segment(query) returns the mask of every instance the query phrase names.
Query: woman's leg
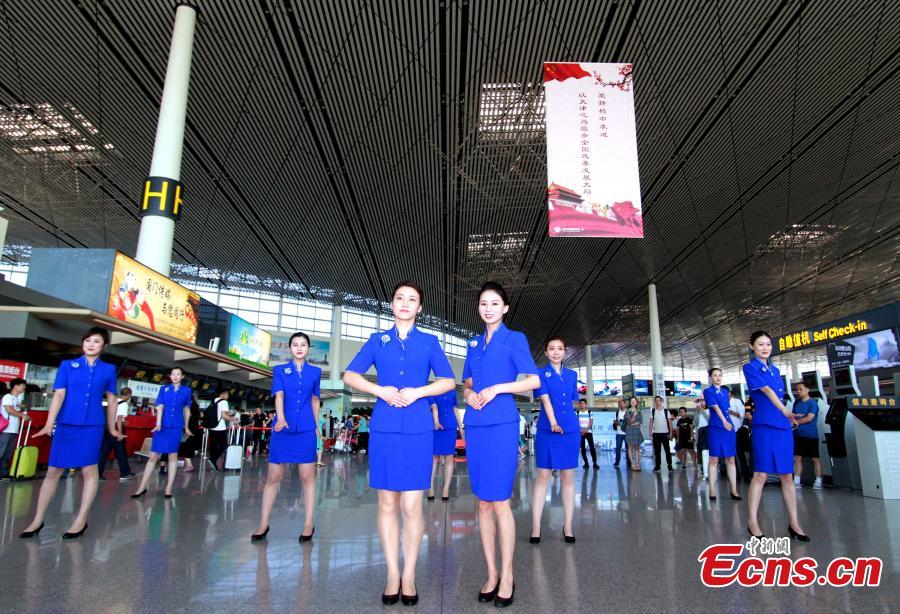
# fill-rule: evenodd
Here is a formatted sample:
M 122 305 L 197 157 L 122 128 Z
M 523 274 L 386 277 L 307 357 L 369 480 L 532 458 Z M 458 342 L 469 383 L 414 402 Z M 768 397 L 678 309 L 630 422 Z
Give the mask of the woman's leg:
M 513 567 L 513 558 L 515 547 L 515 522 L 509 500 L 493 502 L 493 508 L 496 515 L 499 535 L 501 563 L 500 578 L 500 584 L 497 595 L 502 598 L 508 598 L 511 594 L 514 580 Z
M 449 497 L 451 485 L 455 467 L 454 456 L 452 455 L 443 455 L 444 467 L 444 481 L 442 489 L 442 497 Z
M 46 511 L 57 489 L 60 477 L 66 469 L 57 467 L 49 466 L 41 485 L 37 506 L 32 523 L 24 530 L 29 531 L 35 530 L 43 523 Z
M 168 453 L 168 472 L 166 489 L 164 494 L 169 495 L 173 495 L 173 487 L 177 470 L 177 462 L 178 458 L 176 453 Z
M 141 480 L 135 493 L 136 494 L 141 492 L 146 489 L 156 467 L 156 465 L 160 457 L 159 453 L 151 452 L 148 460 L 142 475 Z
M 314 521 L 316 501 L 316 474 L 314 465 L 311 462 L 298 465 L 299 476 L 302 484 L 305 509 L 305 522 L 302 535 L 311 535 L 314 527 Z
M 572 524 L 574 512 L 575 493 L 574 480 L 574 469 L 560 470 L 561 484 L 561 491 L 564 514 L 564 524 L 563 529 L 564 535 L 573 535 L 573 529 Z
M 87 518 L 97 493 L 99 482 L 99 473 L 97 465 L 91 465 L 80 468 L 83 480 L 81 504 L 78 512 L 67 532 L 74 533 L 82 530 L 87 523 Z
M 792 474 L 780 474 L 783 499 L 787 508 L 790 521 L 791 528 L 798 533 L 805 534 L 799 523 L 797 512 L 796 491 L 793 482 L 793 478 Z
M 262 498 L 260 523 L 256 532 L 257 535 L 265 532 L 269 525 L 269 519 L 279 488 L 280 483 L 284 475 L 285 468 L 283 464 L 270 463 L 268 464 L 267 477 Z
M 492 502 L 478 500 L 479 528 L 487 570 L 487 579 L 482 587 L 481 592 L 488 592 L 493 590 L 498 583 L 499 576 L 496 564 L 496 538 L 497 530 L 494 517 L 494 508 Z
M 428 491 L 428 497 L 434 497 L 434 481 L 436 477 L 439 465 L 440 457 L 441 456 L 435 455 L 433 457 L 430 487 Z
M 757 516 L 763 488 L 767 479 L 767 473 L 755 472 L 751 481 L 748 491 L 748 528 L 752 531 L 754 535 L 760 535 L 762 532 L 759 525 Z
M 403 520 L 402 537 L 402 546 L 404 563 L 402 576 L 403 594 L 410 596 L 417 594 L 415 582 L 416 576 L 416 563 L 424 532 L 424 524 L 422 504 L 423 491 L 405 491 L 400 493 L 400 509 Z
M 400 530 L 398 515 L 401 494 L 397 492 L 384 490 L 378 490 L 378 507 L 377 524 L 387 567 L 387 580 L 385 594 L 396 594 L 399 590 L 401 579 L 399 565 Z
M 541 520 L 548 487 L 552 472 L 548 469 L 537 468 L 537 473 L 533 487 L 532 512 L 532 526 L 531 537 L 539 537 L 541 532 Z
M 718 457 L 710 456 L 709 459 L 708 469 L 709 487 L 709 497 L 716 497 L 716 489 L 718 478 Z
M 735 456 L 725 458 L 726 466 L 726 471 L 728 478 L 730 489 L 731 494 L 738 495 L 736 484 L 736 471 Z

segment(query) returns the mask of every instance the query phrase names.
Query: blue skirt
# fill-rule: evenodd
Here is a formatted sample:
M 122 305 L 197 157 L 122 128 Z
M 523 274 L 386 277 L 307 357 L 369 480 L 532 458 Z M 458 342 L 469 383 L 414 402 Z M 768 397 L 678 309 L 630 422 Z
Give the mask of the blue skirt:
M 561 434 L 543 430 L 538 430 L 535 441 L 535 461 L 536 467 L 541 469 L 562 470 L 573 469 L 577 468 L 581 436 L 578 430 Z
M 707 438 L 708 452 L 710 457 L 722 458 L 733 457 L 736 455 L 736 434 L 734 430 L 730 431 L 718 428 L 707 428 Z
M 437 456 L 454 455 L 456 447 L 456 428 L 446 428 L 442 430 L 435 430 L 433 433 L 433 454 Z
M 160 431 L 152 434 L 152 439 L 151 452 L 161 454 L 177 453 L 181 442 L 181 437 L 184 432 L 184 428 L 171 428 L 163 427 Z
M 368 458 L 369 464 L 369 483 L 371 488 L 399 492 L 407 491 L 426 490 L 431 486 L 432 461 L 434 445 L 434 431 L 413 434 L 371 431 L 369 442 Z
M 269 463 L 278 464 L 288 463 L 303 464 L 314 463 L 316 459 L 317 441 L 316 431 L 312 430 L 300 432 L 291 432 L 284 430 L 277 432 L 272 430 L 269 446 Z
M 794 444 L 792 430 L 773 428 L 766 425 L 754 425 L 752 429 L 751 440 L 753 451 L 753 468 L 755 472 L 779 474 L 791 474 L 794 470 L 793 456 L 794 452 Z
M 500 424 L 481 426 L 470 426 L 466 428 L 466 456 L 472 491 L 481 501 L 504 501 L 511 498 L 518 465 L 519 427 L 518 421 Z
M 48 466 L 60 468 L 79 468 L 98 464 L 103 437 L 106 427 L 102 425 L 73 425 L 57 423 L 52 439 Z

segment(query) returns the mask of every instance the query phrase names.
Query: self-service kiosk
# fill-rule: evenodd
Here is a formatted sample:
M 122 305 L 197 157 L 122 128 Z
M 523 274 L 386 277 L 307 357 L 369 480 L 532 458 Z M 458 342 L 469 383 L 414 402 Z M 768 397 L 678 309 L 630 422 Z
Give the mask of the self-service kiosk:
M 877 375 L 863 375 L 857 377 L 858 386 L 860 393 L 863 397 L 875 397 L 880 396 L 879 387 L 879 380 Z
M 854 365 L 843 367 L 833 367 L 832 372 L 832 384 L 829 407 L 826 416 L 826 423 L 830 431 L 825 433 L 826 445 L 831 467 L 832 480 L 833 486 L 858 490 L 862 488 L 859 467 L 859 459 L 855 434 L 855 419 L 849 410 L 848 398 L 860 395 Z
M 818 405 L 817 428 L 819 444 L 819 457 L 822 463 L 823 481 L 827 484 L 832 483 L 831 461 L 826 443 L 826 434 L 830 433 L 830 427 L 827 423 L 828 402 L 821 374 L 817 371 L 802 372 L 802 380 L 810 392 L 810 397 L 815 399 Z M 812 463 L 804 461 L 804 475 L 812 475 Z
M 862 488 L 864 496 L 885 499 L 900 499 L 900 408 L 897 397 L 863 397 L 850 398 L 849 410 L 855 419 L 855 434 L 859 456 Z

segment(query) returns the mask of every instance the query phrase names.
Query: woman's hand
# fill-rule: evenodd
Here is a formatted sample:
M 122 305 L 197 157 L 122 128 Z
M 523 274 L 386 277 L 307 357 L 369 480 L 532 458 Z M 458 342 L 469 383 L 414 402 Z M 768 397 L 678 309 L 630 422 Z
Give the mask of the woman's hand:
M 402 396 L 397 388 L 392 386 L 386 386 L 382 387 L 379 387 L 377 391 L 376 396 L 392 406 L 397 407 L 404 407 L 409 404 L 403 396 Z
M 161 430 L 161 426 L 160 424 L 156 424 L 152 430 L 151 428 L 151 432 L 153 433 L 160 432 Z
M 288 424 L 283 420 L 278 420 L 276 424 L 273 429 L 275 432 L 279 432 L 288 427 Z
M 480 397 L 478 393 L 471 389 L 466 389 L 464 394 L 465 400 L 467 405 L 473 409 L 480 410 L 484 407 Z
M 52 434 L 55 424 L 56 423 L 49 423 L 49 422 L 43 426 L 33 437 L 49 436 Z
M 190 430 L 189 428 L 185 428 L 184 431 L 185 436 L 189 438 L 189 437 L 193 436 L 193 434 Z
M 479 397 L 481 401 L 482 408 L 488 404 L 497 396 L 498 392 L 495 386 L 488 386 L 479 393 Z
M 442 425 L 439 421 L 435 420 L 434 423 L 434 429 L 437 430 L 443 430 L 443 426 Z
M 564 432 L 562 428 L 556 422 L 552 422 L 554 423 L 551 423 L 551 432 L 562 434 L 564 434 Z
M 733 431 L 733 426 L 730 421 L 731 420 L 724 420 L 723 423 L 724 424 L 724 428 L 728 431 Z
M 421 394 L 418 388 L 407 387 L 399 391 L 399 394 L 406 402 L 404 406 L 412 405 L 416 401 L 421 398 Z

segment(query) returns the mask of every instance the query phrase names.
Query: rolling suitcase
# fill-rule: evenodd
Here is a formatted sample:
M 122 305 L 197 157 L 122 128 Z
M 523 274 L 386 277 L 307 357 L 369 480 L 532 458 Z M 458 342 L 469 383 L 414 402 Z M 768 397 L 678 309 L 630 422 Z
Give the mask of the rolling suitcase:
M 244 437 L 244 429 L 240 427 L 235 427 L 231 432 L 229 445 L 226 450 L 225 465 L 225 470 L 240 470 L 242 466 L 242 457 Z
M 10 476 L 16 479 L 29 479 L 34 477 L 36 471 L 38 458 L 38 447 L 25 445 L 30 437 L 31 425 L 31 420 L 27 420 L 27 429 L 20 429 L 15 450 L 12 458 Z M 22 438 L 23 432 L 25 433 L 24 438 Z

